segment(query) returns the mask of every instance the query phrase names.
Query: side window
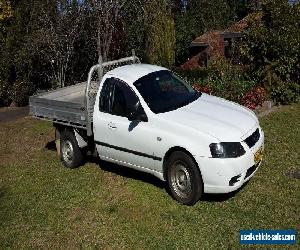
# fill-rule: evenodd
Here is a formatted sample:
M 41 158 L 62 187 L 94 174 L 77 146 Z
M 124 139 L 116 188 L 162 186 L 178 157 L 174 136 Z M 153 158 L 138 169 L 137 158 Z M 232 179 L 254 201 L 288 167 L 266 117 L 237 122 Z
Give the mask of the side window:
M 114 94 L 112 100 L 112 105 L 111 114 L 120 116 L 124 117 L 128 117 L 128 115 L 134 105 L 136 105 L 139 100 L 138 98 L 130 87 L 123 82 L 115 79 L 114 82 L 115 82 L 114 87 Z
M 108 113 L 110 112 L 111 100 L 111 96 L 112 92 L 113 82 L 111 78 L 108 79 L 107 78 L 103 84 L 103 87 L 102 87 L 99 99 L 99 110 L 102 112 Z

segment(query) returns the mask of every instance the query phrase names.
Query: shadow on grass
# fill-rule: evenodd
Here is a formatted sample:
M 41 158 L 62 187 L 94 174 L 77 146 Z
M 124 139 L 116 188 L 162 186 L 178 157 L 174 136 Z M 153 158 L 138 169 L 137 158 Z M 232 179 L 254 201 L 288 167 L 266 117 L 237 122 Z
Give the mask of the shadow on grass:
M 2 200 L 5 194 L 5 192 L 4 188 L 0 188 L 0 200 Z
M 11 216 L 9 216 L 8 210 L 6 204 L 7 198 L 6 196 L 8 192 L 8 189 L 4 187 L 0 187 L 0 205 L 1 203 L 0 210 L 0 222 L 6 222 L 11 220 Z
M 116 174 L 126 178 L 133 179 L 145 182 L 155 186 L 161 189 L 165 189 L 166 186 L 165 183 L 154 176 L 150 174 L 146 173 L 130 168 L 122 166 L 112 163 L 108 162 L 95 158 L 92 159 L 88 161 L 91 162 L 91 160 L 92 160 L 99 165 L 102 170 Z
M 154 176 L 150 174 L 143 172 L 130 168 L 113 163 L 104 161 L 92 156 L 88 156 L 87 161 L 88 162 L 97 164 L 100 168 L 104 171 L 110 172 L 126 178 L 138 180 L 152 185 L 165 190 L 170 196 L 171 194 L 167 183 L 160 180 Z M 215 202 L 223 202 L 228 200 L 234 197 L 238 193 L 247 185 L 249 181 L 247 181 L 244 185 L 237 190 L 233 192 L 225 194 L 204 194 L 201 199 L 202 201 Z M 51 151 L 56 151 L 55 140 L 48 142 L 45 146 L 45 148 Z M 0 197 L 1 199 L 1 192 Z
M 53 141 L 47 142 L 47 145 L 46 143 L 45 148 L 51 151 L 56 151 L 56 145 L 54 139 Z
M 122 166 L 112 163 L 103 161 L 95 158 L 94 159 L 93 157 L 94 163 L 99 164 L 100 168 L 105 171 L 111 172 L 124 177 L 127 178 L 138 180 L 155 186 L 161 189 L 163 189 L 170 195 L 172 194 L 171 193 L 167 184 L 167 183 L 160 180 L 154 176 L 150 174 L 142 172 L 137 170 Z M 247 181 L 244 185 L 237 190 L 233 192 L 225 194 L 204 194 L 199 202 L 203 201 L 212 202 L 223 202 L 228 200 L 232 198 L 243 189 L 248 183 Z
M 212 194 L 206 193 L 202 196 L 201 200 L 211 202 L 223 202 L 228 200 L 232 198 L 238 193 L 243 190 L 246 185 L 247 185 L 249 181 L 248 181 L 245 183 L 238 189 L 237 190 L 230 193 L 216 194 Z

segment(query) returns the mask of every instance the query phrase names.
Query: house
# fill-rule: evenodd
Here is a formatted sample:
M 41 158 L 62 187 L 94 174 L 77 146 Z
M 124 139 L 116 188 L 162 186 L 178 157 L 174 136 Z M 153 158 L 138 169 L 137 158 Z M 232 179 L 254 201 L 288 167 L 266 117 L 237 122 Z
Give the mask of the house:
M 189 69 L 193 69 L 201 67 L 207 67 L 212 59 L 219 57 L 232 58 L 232 54 L 235 43 L 240 40 L 243 35 L 243 31 L 249 26 L 250 21 L 256 20 L 260 20 L 262 14 L 254 13 L 247 16 L 241 20 L 235 23 L 226 30 L 215 30 L 209 31 L 198 37 L 191 42 L 189 50 L 190 52 L 190 59 L 185 63 L 181 65 L 181 68 L 186 70 Z

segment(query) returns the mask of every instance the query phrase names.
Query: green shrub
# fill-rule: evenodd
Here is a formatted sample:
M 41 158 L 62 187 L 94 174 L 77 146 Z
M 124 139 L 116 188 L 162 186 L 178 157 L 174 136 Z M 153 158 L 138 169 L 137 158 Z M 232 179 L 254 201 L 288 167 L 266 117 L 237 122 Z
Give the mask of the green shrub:
M 244 69 L 240 66 L 231 64 L 228 60 L 221 58 L 214 61 L 208 68 L 208 77 L 204 83 L 210 86 L 214 95 L 219 96 L 232 101 L 238 102 L 243 95 L 248 91 L 255 85 L 254 81 L 247 79 Z
M 230 81 L 217 81 L 213 82 L 213 85 L 211 85 L 212 91 L 214 95 L 219 96 L 228 100 L 235 101 L 233 102 L 238 102 L 243 95 L 247 92 L 254 86 L 255 86 L 255 83 L 251 81 L 247 81 L 239 79 L 234 79 Z
M 271 97 L 276 103 L 287 104 L 294 102 L 298 102 L 299 101 L 300 93 L 300 85 L 294 82 L 289 82 L 277 81 L 272 85 L 271 92 Z
M 261 78 L 264 84 L 265 88 L 268 92 L 271 99 L 277 103 L 282 104 L 288 104 L 294 102 L 295 102 L 299 99 L 300 95 L 300 85 L 293 81 L 289 80 L 287 80 L 283 81 L 280 76 L 280 75 L 276 70 L 277 63 L 268 63 L 263 69 L 260 73 Z
M 245 30 L 242 44 L 240 47 L 240 52 L 243 58 L 245 64 L 249 64 L 253 74 L 259 77 L 260 82 L 264 83 L 266 89 L 270 98 L 277 102 L 287 104 L 293 102 L 299 98 L 299 84 L 296 83 L 300 81 L 300 34 L 299 30 L 300 20 L 300 1 L 291 4 L 283 0 L 264 0 L 262 4 L 261 19 L 255 21 Z
M 176 69 L 175 72 L 177 73 L 188 82 L 196 89 L 200 90 L 205 89 L 209 90 L 208 92 L 214 95 L 233 101 L 238 102 L 245 93 L 246 93 L 256 85 L 254 81 L 248 78 L 243 67 L 236 65 L 231 64 L 231 62 L 223 58 L 219 58 L 212 62 L 208 68 L 202 68 L 195 70 L 187 70 Z

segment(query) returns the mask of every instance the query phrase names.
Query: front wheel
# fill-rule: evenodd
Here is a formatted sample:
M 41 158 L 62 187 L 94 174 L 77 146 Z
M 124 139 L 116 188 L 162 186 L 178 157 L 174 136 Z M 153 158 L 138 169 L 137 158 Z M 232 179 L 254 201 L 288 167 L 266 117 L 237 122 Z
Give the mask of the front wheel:
M 185 205 L 194 205 L 200 198 L 203 192 L 203 183 L 200 172 L 197 165 L 191 157 L 187 154 L 178 150 L 177 152 L 173 152 L 168 161 L 167 176 L 168 183 L 171 193 L 175 200 Z
M 69 168 L 74 168 L 78 167 L 82 165 L 84 161 L 84 156 L 82 151 L 78 145 L 75 135 L 71 131 L 67 130 L 63 132 L 62 132 L 60 136 L 61 141 L 60 142 L 60 151 L 61 159 L 66 167 Z

